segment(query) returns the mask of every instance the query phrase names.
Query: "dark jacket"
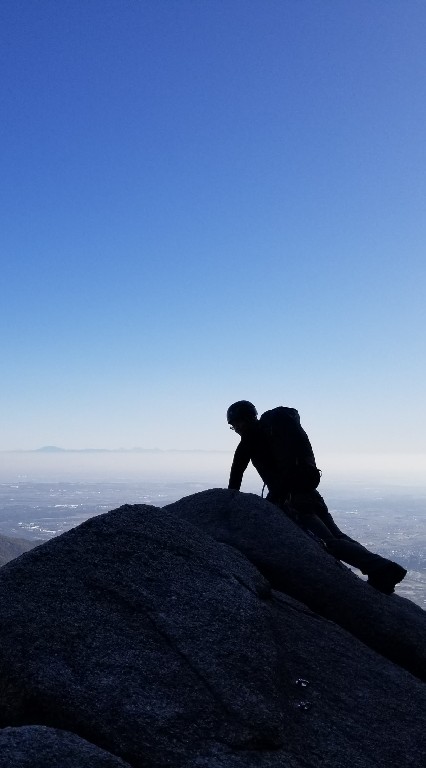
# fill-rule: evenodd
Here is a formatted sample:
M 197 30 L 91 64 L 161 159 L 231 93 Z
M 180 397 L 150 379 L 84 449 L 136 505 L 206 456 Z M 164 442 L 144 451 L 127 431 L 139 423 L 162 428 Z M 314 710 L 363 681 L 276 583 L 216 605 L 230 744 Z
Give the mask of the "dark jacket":
M 270 497 L 284 499 L 292 492 L 313 490 L 319 484 L 320 473 L 316 466 L 314 454 L 308 436 L 298 422 L 290 420 L 284 434 L 272 436 L 264 427 L 261 420 L 256 420 L 248 432 L 243 435 L 235 452 L 230 475 L 228 489 L 240 490 L 243 476 L 250 460 L 268 488 Z

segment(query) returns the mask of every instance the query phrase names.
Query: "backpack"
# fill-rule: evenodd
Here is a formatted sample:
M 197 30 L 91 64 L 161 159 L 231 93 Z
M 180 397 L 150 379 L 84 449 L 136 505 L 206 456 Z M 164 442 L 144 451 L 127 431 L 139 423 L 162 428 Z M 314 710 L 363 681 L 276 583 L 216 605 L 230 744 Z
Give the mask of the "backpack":
M 259 420 L 262 425 L 267 430 L 273 433 L 284 433 L 286 429 L 291 428 L 295 422 L 300 426 L 300 417 L 298 411 L 294 408 L 280 406 L 273 409 L 269 410 L 262 414 Z
M 314 454 L 308 437 L 301 425 L 298 411 L 294 408 L 280 406 L 263 413 L 260 418 L 259 422 L 273 452 L 276 462 L 290 474 L 298 477 L 298 481 L 308 490 L 314 490 L 320 482 L 321 473 L 316 466 Z

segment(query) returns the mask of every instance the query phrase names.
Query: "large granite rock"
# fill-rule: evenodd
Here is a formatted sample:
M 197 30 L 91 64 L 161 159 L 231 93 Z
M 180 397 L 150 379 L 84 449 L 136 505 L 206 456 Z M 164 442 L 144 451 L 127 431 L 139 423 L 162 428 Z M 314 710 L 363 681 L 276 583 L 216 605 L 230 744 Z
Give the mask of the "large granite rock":
M 275 506 L 255 495 L 215 489 L 187 497 L 164 508 L 181 518 L 196 525 L 218 541 L 233 546 L 246 556 L 270 582 L 273 587 L 301 601 L 318 614 L 335 622 L 378 652 L 407 669 L 422 680 L 426 680 L 426 613 L 414 603 L 395 594 L 390 596 L 378 592 L 332 556 L 315 540 L 303 531 Z
M 217 541 L 203 528 L 202 515 L 215 517 L 215 509 L 229 507 L 221 522 L 222 538 L 240 525 L 233 512 L 235 503 L 254 509 L 254 498 L 236 501 L 228 491 L 216 491 L 187 498 L 186 509 L 160 509 L 144 505 L 127 506 L 93 519 L 9 563 L 0 572 L 0 727 L 40 725 L 68 731 L 137 768 L 315 768 L 321 764 L 330 768 L 390 768 L 419 768 L 426 747 L 424 734 L 425 688 L 421 681 L 291 595 L 281 582 L 280 592 L 272 589 L 264 574 L 235 546 Z M 405 601 L 373 593 L 369 599 L 401 605 L 400 635 L 407 631 Z M 321 581 L 322 568 L 332 567 L 346 578 L 346 573 L 328 557 L 317 566 L 318 590 L 327 589 L 328 577 Z M 290 542 L 303 548 L 314 543 L 296 529 Z M 194 504 L 200 512 L 196 525 L 182 518 Z M 242 551 L 250 538 L 242 533 Z M 267 515 L 271 505 L 259 501 Z M 423 613 L 415 607 L 412 619 Z M 16 768 L 11 761 L 0 768 Z M 349 585 L 357 578 L 348 573 Z M 269 575 L 276 586 L 273 567 Z M 285 548 L 280 557 L 291 557 Z M 363 591 L 372 589 L 360 581 Z
M 0 766 L 10 768 L 130 768 L 129 764 L 83 740 L 74 734 L 42 726 L 27 726 L 19 728 L 7 728 L 0 730 Z

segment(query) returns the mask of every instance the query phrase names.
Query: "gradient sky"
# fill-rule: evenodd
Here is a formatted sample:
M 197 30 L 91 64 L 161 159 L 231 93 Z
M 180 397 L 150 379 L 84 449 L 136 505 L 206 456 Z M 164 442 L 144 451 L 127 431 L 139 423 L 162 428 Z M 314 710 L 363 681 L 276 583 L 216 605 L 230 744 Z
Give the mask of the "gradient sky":
M 236 399 L 251 399 L 260 411 L 281 404 L 297 407 L 316 451 L 426 453 L 425 379 L 426 189 L 426 2 L 417 0 L 2 0 L 0 7 L 1 49 L 1 366 L 1 449 L 30 449 L 50 443 L 64 447 L 133 447 L 232 449 L 236 443 L 225 422 L 226 407 Z

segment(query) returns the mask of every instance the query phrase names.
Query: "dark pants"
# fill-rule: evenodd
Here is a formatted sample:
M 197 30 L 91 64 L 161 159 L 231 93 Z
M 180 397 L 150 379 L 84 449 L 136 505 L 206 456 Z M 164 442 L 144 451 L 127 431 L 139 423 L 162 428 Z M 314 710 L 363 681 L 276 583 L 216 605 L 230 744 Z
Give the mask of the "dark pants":
M 370 575 L 383 565 L 391 561 L 369 551 L 359 543 L 349 537 L 340 530 L 334 521 L 322 497 L 317 490 L 304 493 L 293 493 L 288 501 L 269 493 L 266 499 L 276 504 L 303 529 L 311 533 L 323 542 L 328 552 L 336 558 L 358 569 L 366 575 Z

